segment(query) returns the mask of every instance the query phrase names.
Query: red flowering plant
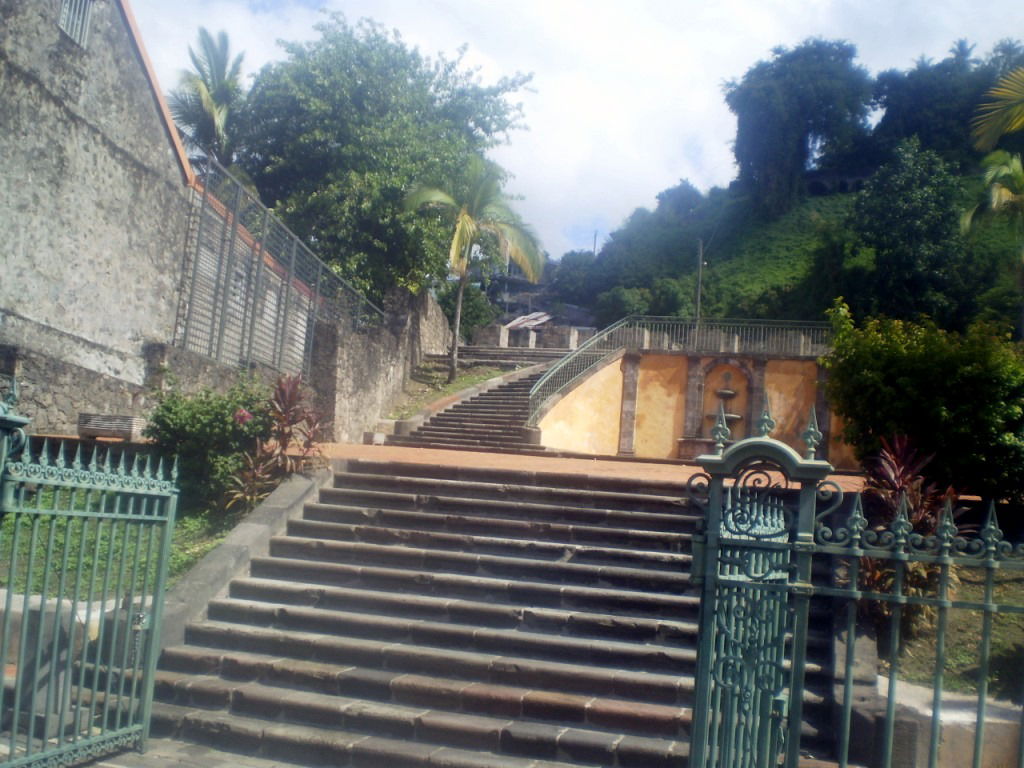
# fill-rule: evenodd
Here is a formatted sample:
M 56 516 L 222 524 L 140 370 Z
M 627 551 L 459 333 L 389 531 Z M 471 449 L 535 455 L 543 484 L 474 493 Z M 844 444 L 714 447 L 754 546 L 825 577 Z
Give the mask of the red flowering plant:
M 321 456 L 316 440 L 320 427 L 319 416 L 308 406 L 301 376 L 281 375 L 267 404 L 270 420 L 269 436 L 256 438 L 253 450 L 245 454 L 243 467 L 236 473 L 228 493 L 227 508 L 238 504 L 251 509 L 264 498 L 288 475 L 311 468 Z M 242 407 L 235 412 L 235 421 L 244 425 L 253 416 Z
M 919 454 L 905 435 L 896 435 L 891 441 L 881 438 L 882 447 L 875 458 L 865 465 L 867 480 L 862 498 L 869 528 L 878 533 L 890 530 L 903 504 L 912 533 L 927 538 L 936 534 L 946 505 L 950 505 L 955 519 L 964 511 L 955 506 L 960 495 L 952 486 L 942 489 L 934 483 L 927 481 L 923 472 L 934 456 Z M 892 593 L 896 574 L 894 560 L 865 556 L 860 559 L 859 580 L 860 589 L 881 594 Z M 935 596 L 940 570 L 935 564 L 911 560 L 904 564 L 902 593 L 906 596 Z M 901 628 L 903 638 L 913 637 L 932 625 L 935 615 L 934 609 L 920 604 L 903 605 Z M 862 610 L 874 619 L 878 629 L 886 629 L 894 603 L 883 601 L 863 601 Z M 954 589 L 960 585 L 955 570 L 951 566 L 949 586 Z

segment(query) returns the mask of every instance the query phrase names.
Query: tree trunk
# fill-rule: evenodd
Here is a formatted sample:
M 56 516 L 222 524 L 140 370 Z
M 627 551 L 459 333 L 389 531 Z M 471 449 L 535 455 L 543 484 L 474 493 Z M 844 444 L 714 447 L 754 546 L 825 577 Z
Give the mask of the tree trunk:
M 457 377 L 458 363 L 458 351 L 460 336 L 461 314 L 464 290 L 468 277 L 468 268 L 466 272 L 460 276 L 456 300 L 454 317 L 452 323 L 452 343 L 449 362 L 448 382 L 451 383 Z

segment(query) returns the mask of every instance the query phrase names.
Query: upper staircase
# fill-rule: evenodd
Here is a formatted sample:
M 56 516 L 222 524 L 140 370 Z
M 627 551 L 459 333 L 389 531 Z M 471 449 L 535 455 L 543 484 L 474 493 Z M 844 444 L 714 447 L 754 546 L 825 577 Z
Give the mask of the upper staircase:
M 477 450 L 542 451 L 541 447 L 529 441 L 524 431 L 529 407 L 530 389 L 542 374 L 537 373 L 496 387 L 454 404 L 431 418 L 407 435 L 389 435 L 386 440 L 387 444 L 422 447 L 473 449 Z
M 227 595 L 210 603 L 207 618 L 188 626 L 185 645 L 165 650 L 157 680 L 153 733 L 213 744 L 219 748 L 286 760 L 291 764 L 407 768 L 579 768 L 684 768 L 687 760 L 696 653 L 697 599 L 690 585 L 690 541 L 698 517 L 685 501 L 682 483 L 638 486 L 635 481 L 563 474 L 350 460 L 283 536 L 273 539 L 269 556 L 253 558 L 249 575 L 232 581 Z M 818 654 L 807 664 L 811 691 L 827 688 Z M 811 692 L 809 708 L 825 699 Z

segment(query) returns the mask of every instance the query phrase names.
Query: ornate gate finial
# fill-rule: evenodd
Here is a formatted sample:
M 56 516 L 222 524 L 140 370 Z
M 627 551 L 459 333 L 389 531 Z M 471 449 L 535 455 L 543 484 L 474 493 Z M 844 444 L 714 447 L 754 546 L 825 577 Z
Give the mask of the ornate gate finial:
M 757 433 L 760 437 L 769 437 L 778 424 L 771 414 L 770 409 L 770 402 L 767 393 L 765 393 L 763 407 L 761 416 L 756 423 L 755 426 Z
M 731 431 L 727 425 L 724 405 L 720 400 L 719 405 L 719 412 L 714 426 L 711 431 L 711 436 L 715 441 L 714 447 L 718 455 L 722 455 L 726 443 L 731 439 Z
M 805 459 L 810 460 L 814 460 L 816 456 L 816 449 L 822 440 L 823 435 L 818 426 L 815 407 L 811 406 L 810 412 L 809 423 L 801 438 L 807 446 L 807 450 L 805 453 Z

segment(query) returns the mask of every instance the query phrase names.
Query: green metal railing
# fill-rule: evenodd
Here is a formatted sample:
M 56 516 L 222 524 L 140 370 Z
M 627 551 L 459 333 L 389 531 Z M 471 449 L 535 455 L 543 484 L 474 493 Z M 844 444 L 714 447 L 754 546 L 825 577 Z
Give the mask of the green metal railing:
M 1024 543 L 1010 544 L 999 526 L 992 506 L 972 534 L 957 526 L 951 506 L 929 516 L 911 509 L 905 496 L 889 513 L 867 515 L 859 494 L 846 504 L 839 486 L 825 478 L 832 466 L 813 457 L 821 433 L 812 425 L 805 434 L 809 449 L 804 457 L 767 435 L 774 425 L 767 412 L 758 425 L 761 435 L 724 447 L 729 433 L 722 418 L 716 426 L 718 454 L 697 458 L 705 472 L 690 479 L 691 500 L 704 511 L 703 527 L 693 541 L 693 581 L 701 590 L 698 660 L 690 768 L 795 768 L 807 753 L 835 759 L 839 765 L 918 766 L 1024 766 L 1024 631 Z M 976 659 L 973 694 L 953 696 L 946 690 L 947 646 L 958 639 Z M 904 641 L 909 611 L 932 611 L 933 646 L 916 646 L 911 657 Z M 994 678 L 996 624 L 1011 646 L 1001 646 L 1001 736 L 985 737 L 995 725 L 989 685 Z M 912 676 L 921 705 L 908 715 L 904 663 L 917 660 Z M 958 589 L 959 578 L 972 574 L 975 592 Z M 965 611 L 970 618 L 953 631 L 952 617 Z M 954 717 L 944 716 L 955 705 Z
M 535 427 L 546 404 L 552 397 L 567 390 L 621 352 L 628 349 L 652 351 L 679 351 L 700 354 L 762 354 L 806 358 L 815 358 L 828 352 L 830 332 L 828 323 L 745 320 L 691 320 L 667 317 L 629 316 L 610 326 L 589 339 L 577 349 L 550 368 L 531 390 L 528 424 Z
M 147 737 L 167 566 L 176 502 L 175 471 L 142 455 L 95 447 L 86 451 L 78 441 L 28 441 L 23 430 L 28 420 L 13 413 L 10 399 L 0 413 L 0 723 L 0 767 L 68 765 L 131 746 L 142 748 Z

